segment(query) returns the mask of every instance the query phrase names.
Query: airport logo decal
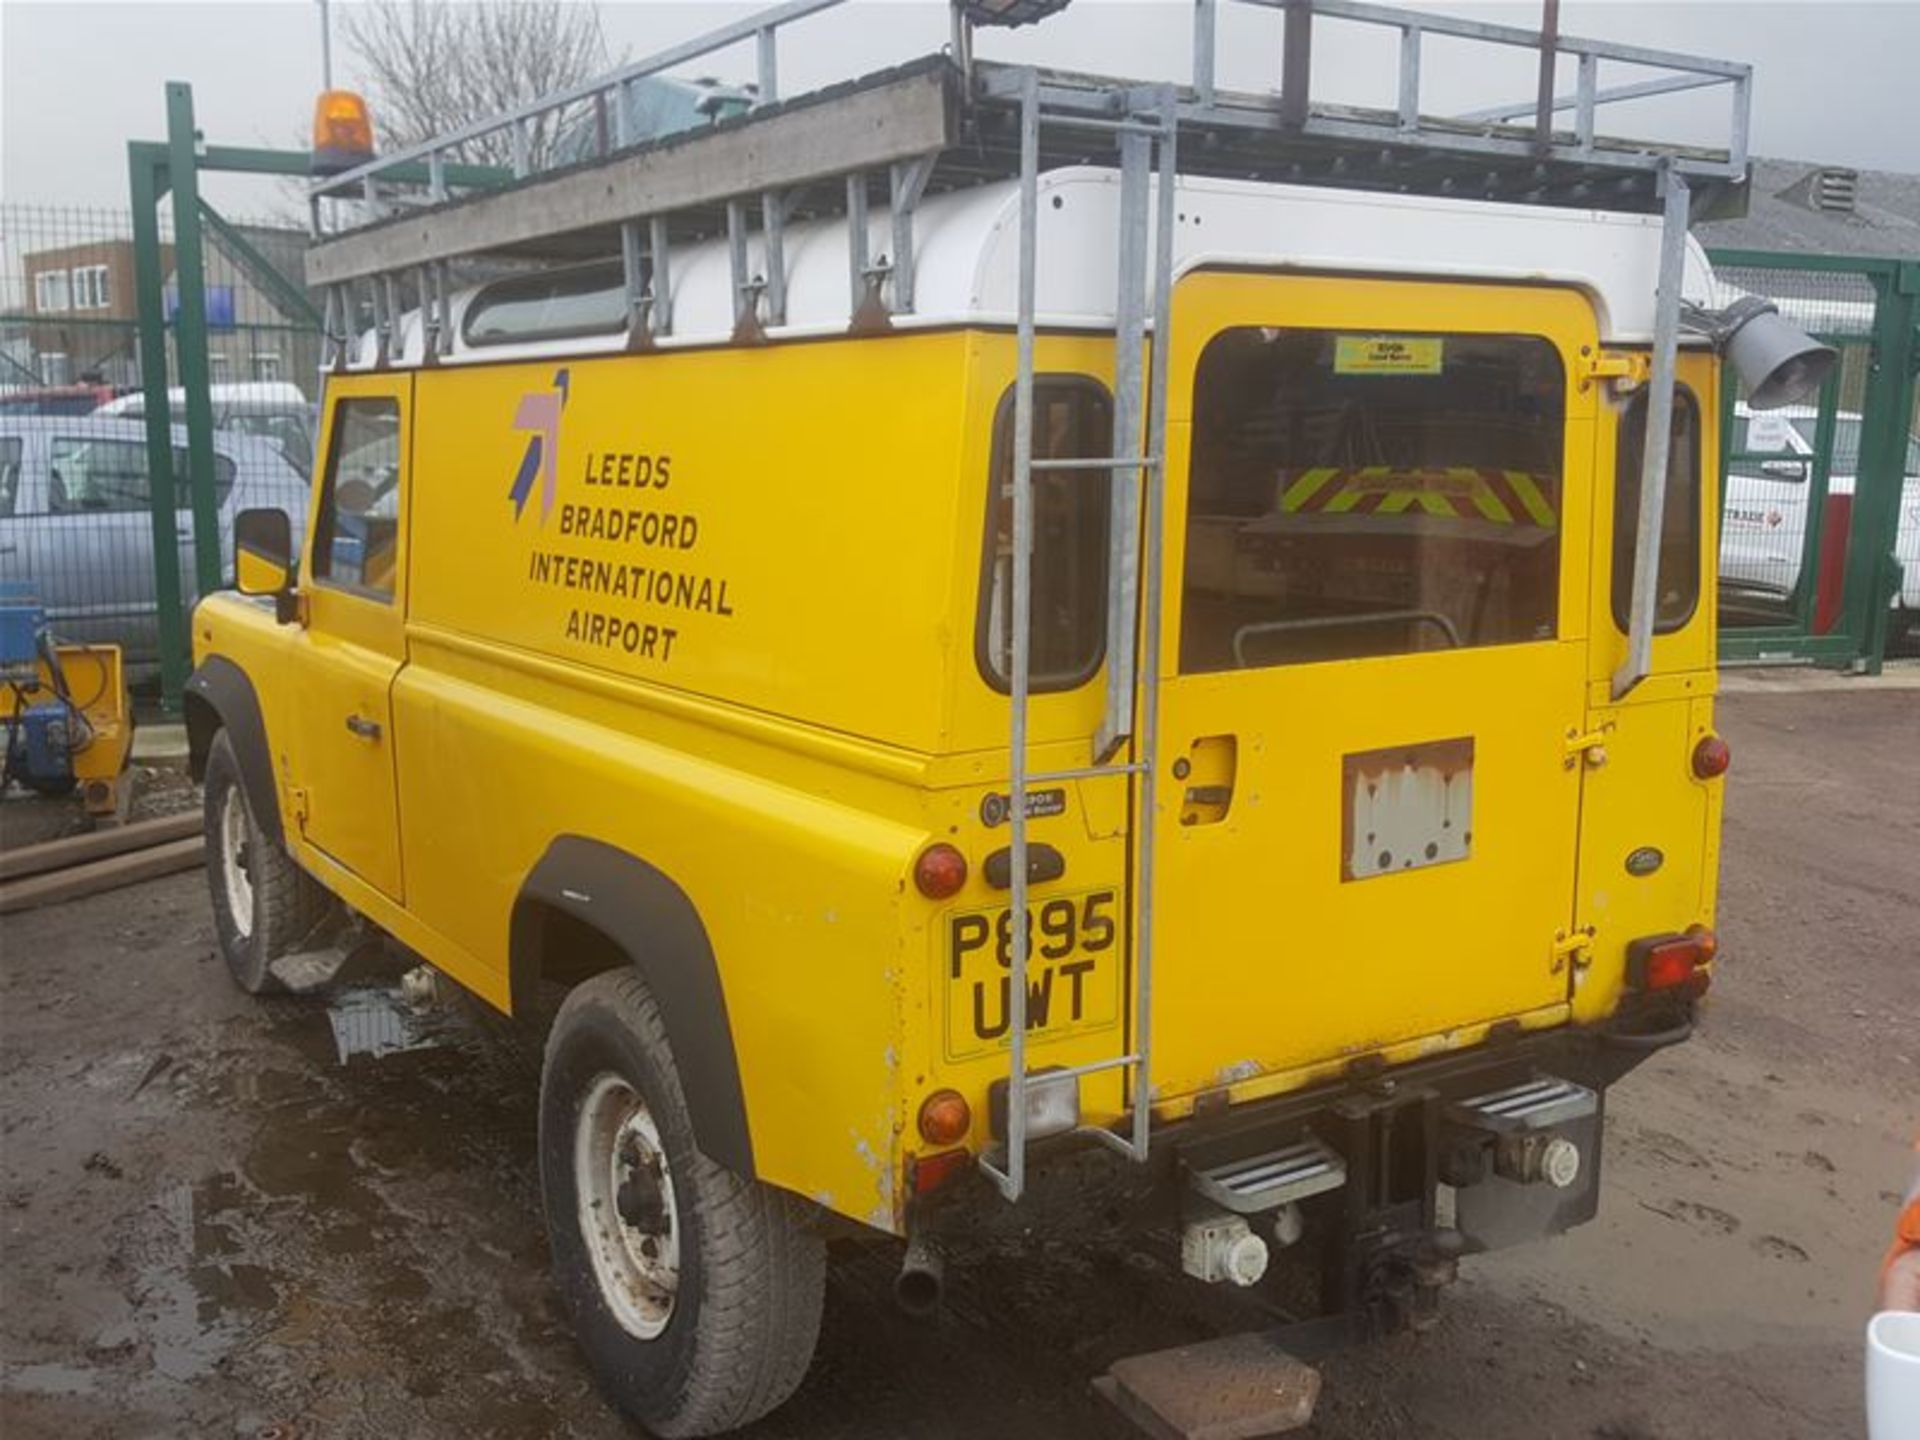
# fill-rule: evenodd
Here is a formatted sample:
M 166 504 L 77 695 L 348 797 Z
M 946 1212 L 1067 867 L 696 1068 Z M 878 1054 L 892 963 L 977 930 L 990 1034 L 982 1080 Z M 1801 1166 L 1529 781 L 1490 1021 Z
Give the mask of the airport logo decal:
M 544 525 L 554 505 L 557 485 L 557 452 L 561 415 L 568 397 L 569 370 L 561 367 L 554 375 L 551 389 L 528 392 L 520 398 L 513 425 L 513 430 L 529 432 L 527 445 L 510 493 L 516 522 L 523 513 L 537 475 L 541 483 L 540 521 Z

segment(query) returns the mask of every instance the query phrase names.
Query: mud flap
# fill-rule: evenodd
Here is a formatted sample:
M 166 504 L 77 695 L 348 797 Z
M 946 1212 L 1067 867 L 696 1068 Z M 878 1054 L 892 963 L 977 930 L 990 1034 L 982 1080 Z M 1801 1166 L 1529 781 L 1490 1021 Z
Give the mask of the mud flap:
M 1321 1386 L 1318 1371 L 1279 1347 L 1272 1333 L 1252 1332 L 1121 1359 L 1093 1383 L 1094 1390 L 1155 1440 L 1244 1440 L 1296 1430 L 1311 1422 Z

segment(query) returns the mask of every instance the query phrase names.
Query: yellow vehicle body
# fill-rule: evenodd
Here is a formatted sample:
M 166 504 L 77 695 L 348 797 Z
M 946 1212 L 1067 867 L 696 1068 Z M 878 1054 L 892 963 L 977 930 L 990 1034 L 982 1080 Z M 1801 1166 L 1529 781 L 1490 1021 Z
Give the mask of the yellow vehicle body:
M 996 419 L 1016 372 L 1011 333 L 959 327 L 788 344 L 530 359 L 330 375 L 322 433 L 352 400 L 388 400 L 398 412 L 397 508 L 377 542 L 391 567 L 346 585 L 316 573 L 324 506 L 313 505 L 293 624 L 240 596 L 212 596 L 195 613 L 196 659 L 244 671 L 257 698 L 287 849 L 328 889 L 493 1006 L 515 1010 L 568 960 L 527 950 L 528 881 L 561 836 L 640 858 L 690 901 L 712 950 L 756 1176 L 867 1227 L 904 1234 L 913 1201 L 922 1102 L 949 1088 L 970 1102 L 972 1153 L 991 1147 L 989 1087 L 1007 1074 L 1005 891 L 987 883 L 985 859 L 1006 841 L 1007 698 L 980 673 L 977 624 Z M 1471 1049 L 1498 1035 L 1603 1024 L 1622 1001 L 1629 941 L 1713 922 L 1720 789 L 1688 764 L 1713 722 L 1715 495 L 1700 486 L 1692 613 L 1655 640 L 1653 675 L 1616 704 L 1607 684 L 1627 646 L 1612 605 L 1623 394 L 1590 299 L 1573 287 L 1201 271 L 1175 286 L 1169 417 L 1160 772 L 1158 861 L 1151 879 L 1156 962 L 1151 999 L 1156 1123 L 1295 1091 L 1354 1071 Z M 1210 341 L 1235 327 L 1318 327 L 1356 337 L 1531 337 L 1558 358 L 1563 441 L 1558 505 L 1529 519 L 1558 547 L 1549 633 L 1519 642 L 1182 674 L 1182 576 L 1189 562 L 1196 377 Z M 1059 879 L 1034 882 L 1028 1066 L 1076 1065 L 1123 1053 L 1138 1027 L 1129 957 L 1145 907 L 1129 863 L 1136 779 L 1119 773 L 1068 782 L 1028 828 L 1064 860 Z M 1356 876 L 1351 793 L 1369 754 L 1470 741 L 1473 836 L 1462 861 Z M 1089 767 L 1104 694 L 1100 669 L 1031 703 L 1034 768 Z M 1041 333 L 1037 372 L 1111 383 L 1112 336 Z M 1716 359 L 1688 350 L 1679 373 L 1701 403 L 1699 473 L 1715 475 Z M 915 858 L 935 841 L 957 846 L 970 865 L 960 893 L 936 902 L 915 890 Z M 1125 1115 L 1124 1071 L 1081 1082 L 1080 1121 L 1103 1126 Z M 1352 348 L 1352 369 L 1426 364 L 1424 348 Z M 1388 507 L 1440 509 L 1375 475 Z M 578 900 L 571 924 L 592 927 L 598 894 Z

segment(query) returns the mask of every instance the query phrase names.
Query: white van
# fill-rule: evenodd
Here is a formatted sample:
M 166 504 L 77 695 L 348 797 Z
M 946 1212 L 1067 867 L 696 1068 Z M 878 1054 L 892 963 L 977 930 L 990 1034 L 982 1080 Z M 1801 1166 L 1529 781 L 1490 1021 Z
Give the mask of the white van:
M 1720 548 L 1720 575 L 1723 598 L 1784 605 L 1798 586 L 1808 533 L 1808 499 L 1813 479 L 1818 410 L 1812 406 L 1790 406 L 1757 415 L 1739 403 L 1728 449 L 1734 458 L 1728 466 Z M 1894 549 L 1904 574 L 1893 600 L 1895 638 L 1910 630 L 1920 615 L 1920 435 L 1908 435 L 1905 471 Z M 1858 412 L 1836 412 L 1828 496 L 1853 495 L 1862 435 L 1862 417 Z
M 276 444 L 289 464 L 304 477 L 311 477 L 316 435 L 317 408 L 296 385 L 283 380 L 212 384 L 208 388 L 216 430 L 259 437 Z M 93 413 L 103 417 L 143 418 L 146 396 L 137 390 L 108 402 Z M 185 423 L 185 391 L 175 386 L 167 392 L 172 421 Z

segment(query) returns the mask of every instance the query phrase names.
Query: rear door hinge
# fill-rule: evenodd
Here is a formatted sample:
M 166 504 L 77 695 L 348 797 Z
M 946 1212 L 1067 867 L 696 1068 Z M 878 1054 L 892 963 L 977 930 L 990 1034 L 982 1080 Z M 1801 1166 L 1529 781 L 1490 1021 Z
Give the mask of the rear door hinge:
M 309 793 L 305 787 L 295 786 L 289 788 L 289 796 L 295 820 L 299 829 L 304 832 L 309 816 Z
M 1551 974 L 1561 974 L 1570 963 L 1577 970 L 1585 969 L 1590 963 L 1596 932 L 1595 926 L 1589 925 L 1571 930 L 1556 932 L 1552 949 Z
M 1563 765 L 1571 770 L 1582 758 L 1590 768 L 1597 768 L 1605 764 L 1607 759 L 1606 744 L 1616 723 L 1610 720 L 1584 732 L 1574 725 L 1567 729 Z
M 1617 393 L 1628 393 L 1645 384 L 1650 377 L 1650 358 L 1645 354 L 1596 351 L 1586 358 L 1582 383 L 1582 389 L 1594 381 L 1611 381 Z

